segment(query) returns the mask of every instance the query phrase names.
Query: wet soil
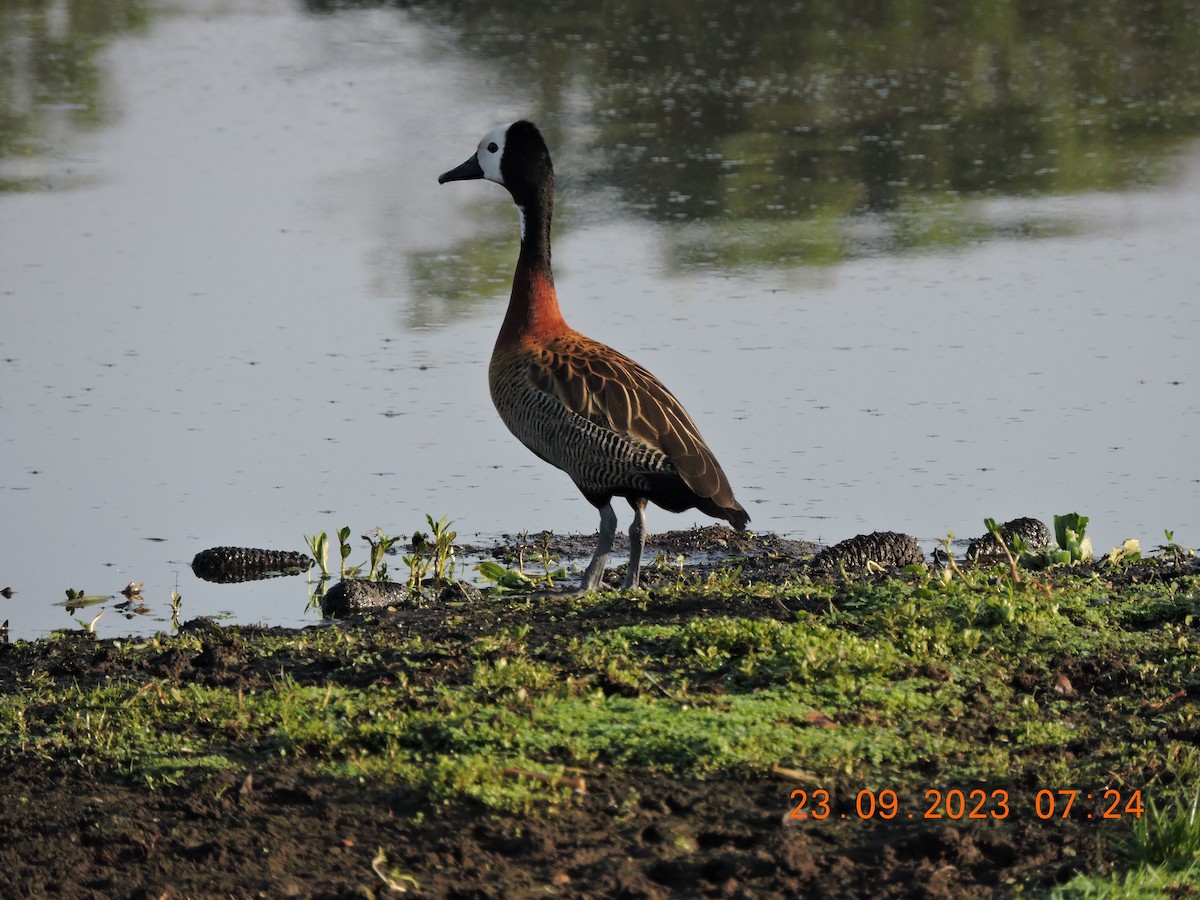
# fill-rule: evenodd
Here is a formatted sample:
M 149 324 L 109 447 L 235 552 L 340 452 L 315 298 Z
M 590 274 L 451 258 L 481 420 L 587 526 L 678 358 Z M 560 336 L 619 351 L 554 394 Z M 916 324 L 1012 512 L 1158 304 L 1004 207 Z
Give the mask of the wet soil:
M 865 821 L 839 805 L 825 822 L 791 818 L 793 790 L 817 788 L 792 771 L 690 782 L 654 775 L 592 769 L 576 801 L 533 815 L 507 815 L 464 801 L 435 807 L 406 788 L 321 776 L 310 761 L 246 757 L 242 771 L 186 776 L 180 784 L 147 788 L 113 774 L 49 772 L 34 761 L 0 771 L 0 894 L 12 897 L 334 897 L 394 895 L 371 866 L 378 849 L 387 853 L 386 870 L 410 874 L 416 883 L 398 882 L 410 895 L 440 897 L 967 897 L 1005 894 L 1015 884 L 1051 886 L 1096 863 L 1096 828 L 1076 821 L 1042 822 L 1032 817 L 954 824 L 943 820 Z M 0 684 L 5 690 L 37 668 L 52 678 L 93 685 L 120 674 L 116 655 L 82 635 L 75 639 L 21 646 L 0 645 Z M 201 655 L 164 653 L 145 674 L 163 684 L 218 683 L 253 692 L 275 674 L 261 661 L 250 665 L 213 625 L 213 638 Z M 793 572 L 804 546 L 760 535 L 755 546 L 726 529 L 700 530 L 657 544 L 666 553 L 744 553 L 756 579 Z M 556 618 L 523 608 L 532 639 L 647 620 L 637 605 L 613 603 L 589 617 Z M 286 673 L 300 683 L 389 679 L 390 669 L 334 671 L 296 661 Z M 775 600 L 750 609 L 743 598 L 736 606 L 717 603 L 656 613 L 674 619 L 697 615 L 781 615 Z M 447 628 L 437 609 L 400 611 L 407 626 L 436 637 Z M 484 610 L 465 626 L 460 614 L 454 627 L 488 629 L 516 623 L 523 614 L 514 608 L 509 623 Z M 430 678 L 457 678 L 455 662 L 448 659 Z M 925 808 L 920 797 L 901 797 L 907 808 Z
M 223 774 L 202 785 L 148 790 L 105 779 L 49 780 L 36 771 L 7 772 L 0 807 L 0 865 L 5 873 L 4 895 L 12 897 L 345 897 L 389 894 L 371 867 L 377 849 L 385 848 L 388 868 L 412 874 L 419 886 L 412 895 L 442 897 L 516 897 L 538 895 L 580 897 L 798 897 L 989 897 L 1014 879 L 1053 882 L 1073 871 L 1074 855 L 1091 837 L 1041 823 L 960 827 L 929 822 L 877 825 L 858 820 L 817 823 L 788 819 L 795 782 L 781 778 L 686 784 L 654 778 L 592 778 L 580 803 L 539 818 L 504 816 L 462 803 L 429 811 L 419 798 L 400 791 L 318 778 L 298 767 L 269 767 L 252 775 Z

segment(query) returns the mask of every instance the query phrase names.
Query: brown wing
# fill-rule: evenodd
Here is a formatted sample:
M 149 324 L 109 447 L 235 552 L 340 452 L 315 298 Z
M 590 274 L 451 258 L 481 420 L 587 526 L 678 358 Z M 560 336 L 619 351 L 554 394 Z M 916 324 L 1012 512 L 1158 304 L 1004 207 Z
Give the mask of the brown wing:
M 675 466 L 682 481 L 700 498 L 707 498 L 727 512 L 720 515 L 735 522 L 746 515 L 733 496 L 732 490 L 718 463 L 683 406 L 657 378 L 639 364 L 611 348 L 574 332 L 543 344 L 531 362 L 530 378 L 538 388 L 558 398 L 567 408 L 599 426 L 644 443 L 664 453 Z

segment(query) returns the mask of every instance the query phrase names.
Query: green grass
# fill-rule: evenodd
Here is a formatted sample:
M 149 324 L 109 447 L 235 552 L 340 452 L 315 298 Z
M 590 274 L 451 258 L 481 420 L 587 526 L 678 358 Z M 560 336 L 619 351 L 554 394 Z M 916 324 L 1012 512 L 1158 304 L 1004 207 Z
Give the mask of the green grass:
M 1196 691 L 1200 686 L 1200 645 L 1194 632 L 1200 589 L 1194 576 L 1115 588 L 1102 570 L 1025 574 L 1015 582 L 1006 567 L 937 575 L 916 571 L 891 579 L 815 581 L 799 576 L 781 585 L 748 582 L 731 573 L 634 594 L 536 598 L 505 596 L 412 619 L 274 633 L 233 627 L 136 640 L 98 642 L 83 633 L 12 646 L 0 676 L 0 767 L 32 759 L 46 766 L 163 785 L 226 769 L 250 770 L 301 759 L 326 776 L 405 785 L 436 803 L 471 798 L 497 810 L 531 812 L 566 803 L 589 772 L 653 772 L 688 780 L 770 777 L 781 770 L 852 799 L 860 788 L 890 788 L 915 803 L 929 787 L 1003 788 L 1027 817 L 1038 789 L 1141 790 L 1148 804 L 1144 818 L 1109 824 L 1117 869 L 1073 881 L 1059 890 L 1062 897 L 1134 896 L 1197 879 L 1200 832 L 1193 801 L 1200 787 Z M 242 680 L 229 687 L 188 662 L 178 678 L 162 661 L 173 656 L 189 660 L 222 646 Z M 103 683 L 79 682 L 48 661 L 100 653 L 112 664 Z
M 1161 807 L 1152 800 L 1148 805 L 1147 813 L 1133 822 L 1130 839 L 1124 848 L 1126 866 L 1105 876 L 1080 875 L 1050 895 L 1057 900 L 1074 900 L 1080 898 L 1111 898 L 1191 896 L 1200 888 L 1200 793 L 1193 793 L 1190 800 L 1177 793 L 1176 802 Z

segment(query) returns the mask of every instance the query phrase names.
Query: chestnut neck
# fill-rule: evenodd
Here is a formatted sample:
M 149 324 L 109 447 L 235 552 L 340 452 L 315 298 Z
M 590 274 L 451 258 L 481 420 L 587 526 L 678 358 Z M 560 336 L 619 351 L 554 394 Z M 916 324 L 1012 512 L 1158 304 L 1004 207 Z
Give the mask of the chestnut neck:
M 559 309 L 551 264 L 551 248 L 550 237 L 553 208 L 553 182 L 519 197 L 514 191 L 514 198 L 522 217 L 521 244 L 508 307 L 497 342 L 498 347 L 516 344 L 525 339 L 561 333 L 568 329 Z

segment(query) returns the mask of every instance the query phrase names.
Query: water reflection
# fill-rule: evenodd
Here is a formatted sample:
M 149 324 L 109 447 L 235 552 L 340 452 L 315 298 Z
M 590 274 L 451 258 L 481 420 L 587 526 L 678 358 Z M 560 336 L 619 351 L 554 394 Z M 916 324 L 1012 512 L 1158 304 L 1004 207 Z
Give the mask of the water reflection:
M 98 58 L 111 37 L 144 29 L 149 17 L 145 0 L 97 3 L 81 0 L 70 2 L 43 2 L 39 0 L 3 0 L 0 4 L 0 190 L 32 190 L 46 185 L 47 175 L 12 165 L 12 161 L 49 150 L 63 153 L 59 142 L 68 139 L 71 132 L 103 125 L 110 113 L 102 100 L 105 72 Z
M 527 113 L 539 119 L 564 171 L 583 171 L 591 189 L 614 188 L 625 211 L 661 222 L 691 225 L 673 235 L 670 257 L 674 266 L 824 265 L 853 257 L 950 246 L 994 236 L 1062 234 L 1073 226 L 1031 208 L 1023 218 L 994 221 L 974 202 L 982 197 L 1047 195 L 1128 188 L 1160 181 L 1182 142 L 1200 133 L 1200 18 L 1190 2 L 940 2 L 812 2 L 788 4 L 719 0 L 607 3 L 601 11 L 583 2 L 336 2 L 306 0 L 302 9 L 317 15 L 351 14 L 364 7 L 393 6 L 446 31 L 467 57 L 489 61 L 508 94 L 529 98 Z M 106 117 L 97 54 L 112 35 L 144 28 L 150 15 L 145 0 L 111 4 L 5 2 L 0 9 L 0 158 L 19 158 L 53 143 L 64 116 L 73 128 L 93 127 Z M 409 323 L 422 324 L 466 310 L 468 300 L 494 296 L 508 269 L 503 252 L 473 237 L 459 246 L 421 253 L 409 260 L 436 309 L 411 311 Z M 12 190 L 39 187 L 40 177 L 9 165 L 0 170 L 0 186 Z M 448 283 L 445 259 L 461 262 Z
M 489 60 L 513 96 L 530 98 L 528 113 L 541 120 L 559 158 L 587 171 L 591 189 L 615 188 L 626 211 L 661 222 L 690 225 L 673 236 L 672 259 L 677 266 L 823 265 L 851 257 L 951 246 L 999 235 L 1059 235 L 1073 226 L 1032 207 L 998 222 L 975 201 L 994 196 L 1040 196 L 1126 188 L 1160 181 L 1182 143 L 1200 132 L 1200 22 L 1191 3 L 975 2 L 812 2 L 789 4 L 719 0 L 605 4 L 601 12 L 581 2 L 500 3 L 490 2 L 399 3 L 417 18 L 450 27 L 465 56 Z M 449 251 L 466 262 L 456 284 L 446 285 L 419 259 L 429 292 L 450 298 L 493 295 L 500 266 L 488 244 L 473 240 Z M 329 12 L 344 5 L 309 2 L 306 9 Z

